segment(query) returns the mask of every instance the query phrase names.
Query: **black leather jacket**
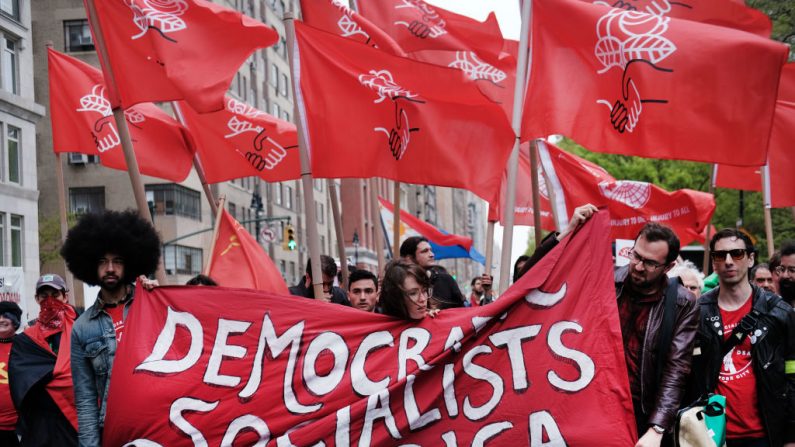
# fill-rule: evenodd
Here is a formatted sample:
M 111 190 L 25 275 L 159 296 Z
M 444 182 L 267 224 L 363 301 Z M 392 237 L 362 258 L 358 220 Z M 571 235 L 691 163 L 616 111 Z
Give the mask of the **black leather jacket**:
M 770 446 L 779 447 L 788 442 L 795 442 L 795 310 L 778 296 L 753 285 L 752 305 L 760 314 L 754 333 L 756 337 L 752 344 L 751 353 L 753 369 L 756 379 L 759 410 Z M 719 332 L 722 328 L 721 319 L 718 304 L 719 288 L 715 288 L 702 296 L 698 301 L 701 312 L 698 338 L 693 359 L 693 380 L 697 396 L 715 390 L 722 362 L 721 349 L 724 337 Z

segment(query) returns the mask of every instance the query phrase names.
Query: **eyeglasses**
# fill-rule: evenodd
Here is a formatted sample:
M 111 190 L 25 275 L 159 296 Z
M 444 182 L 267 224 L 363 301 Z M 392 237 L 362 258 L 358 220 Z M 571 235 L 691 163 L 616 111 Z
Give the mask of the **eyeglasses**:
M 410 299 L 411 301 L 416 303 L 420 298 L 423 294 L 426 297 L 430 297 L 432 293 L 432 289 L 428 288 L 420 288 L 407 291 L 404 292 L 404 296 Z
M 775 268 L 775 272 L 779 275 L 784 275 L 786 271 L 790 276 L 791 275 L 795 276 L 795 266 L 786 266 L 780 265 Z
M 665 265 L 665 264 L 654 261 L 655 260 L 646 259 L 638 255 L 634 249 L 629 252 L 631 261 L 635 263 L 643 263 L 644 269 L 649 270 L 655 270 Z
M 725 262 L 727 255 L 730 255 L 733 260 L 738 261 L 744 258 L 747 253 L 747 249 L 733 249 L 731 250 L 714 250 L 710 252 L 710 256 L 713 262 Z

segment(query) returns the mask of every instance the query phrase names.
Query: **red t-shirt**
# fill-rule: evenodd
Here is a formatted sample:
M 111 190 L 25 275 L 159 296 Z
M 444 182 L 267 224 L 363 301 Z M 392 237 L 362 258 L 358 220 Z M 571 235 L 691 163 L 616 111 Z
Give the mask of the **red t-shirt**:
M 124 308 L 124 304 L 120 304 L 114 307 L 110 307 L 106 306 L 104 309 L 108 314 L 111 317 L 115 331 L 116 338 L 117 344 L 121 341 L 124 328 L 124 321 L 123 316 Z
M 736 346 L 724 357 L 716 388 L 716 392 L 725 396 L 727 401 L 727 438 L 733 439 L 740 438 L 763 438 L 765 434 L 758 408 L 756 381 L 752 363 L 750 335 L 741 343 Z M 744 316 L 750 312 L 752 307 L 752 300 L 750 297 L 740 309 L 732 311 L 720 310 L 721 317 L 723 324 L 723 337 L 725 341 Z
M 8 365 L 9 356 L 12 343 L 0 343 L 0 430 L 14 430 L 17 419 L 17 414 L 11 398 L 10 390 L 9 386 Z

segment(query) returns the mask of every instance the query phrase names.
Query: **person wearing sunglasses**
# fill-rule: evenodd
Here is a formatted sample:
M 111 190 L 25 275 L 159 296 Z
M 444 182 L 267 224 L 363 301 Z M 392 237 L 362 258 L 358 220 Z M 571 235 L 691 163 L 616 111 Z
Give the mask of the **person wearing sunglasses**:
M 749 282 L 749 270 L 754 264 L 754 247 L 749 237 L 739 230 L 728 228 L 717 232 L 710 241 L 710 259 L 719 281 L 718 287 L 704 294 L 699 300 L 701 317 L 693 362 L 693 382 L 696 395 L 712 392 L 727 396 L 727 423 L 726 430 L 728 447 L 791 447 L 795 446 L 795 310 L 778 296 Z
M 774 279 L 778 293 L 781 297 L 791 305 L 795 306 L 795 240 L 791 240 L 783 244 L 779 253 L 780 257 L 777 265 L 774 270 Z

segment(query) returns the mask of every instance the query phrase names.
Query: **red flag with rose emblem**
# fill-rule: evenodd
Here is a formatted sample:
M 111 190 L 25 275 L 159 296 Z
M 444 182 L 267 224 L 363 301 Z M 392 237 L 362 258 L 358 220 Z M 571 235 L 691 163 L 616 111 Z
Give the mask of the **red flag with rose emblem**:
M 404 182 L 465 188 L 488 200 L 497 193 L 500 181 L 514 138 L 512 129 L 500 108 L 481 94 L 477 87 L 460 72 L 390 55 L 364 45 L 317 30 L 296 22 L 296 40 L 301 70 L 296 70 L 300 89 L 297 95 L 302 117 L 306 121 L 313 176 L 321 178 L 365 178 L 378 176 Z
M 270 182 L 298 179 L 300 175 L 300 162 L 298 150 L 298 137 L 295 125 L 267 114 L 233 98 L 226 97 L 225 109 L 201 115 L 184 102 L 178 104 L 186 125 L 195 139 L 196 149 L 203 166 L 206 178 L 210 184 L 245 177 L 256 176 Z
M 55 153 L 72 152 L 99 156 L 103 166 L 126 171 L 127 167 L 103 77 L 99 70 L 81 61 L 48 48 L 49 87 L 50 91 L 50 114 L 53 136 L 53 148 Z M 139 167 L 142 174 L 177 182 L 184 181 L 192 168 L 193 152 L 186 129 L 151 102 L 128 108 L 125 114 Z
M 255 49 L 267 47 L 278 41 L 278 34 L 271 28 L 234 10 L 203 0 L 83 0 L 93 3 L 108 55 L 108 67 L 103 67 L 106 74 L 111 67 L 115 84 L 109 91 L 112 107 L 120 103 L 125 108 L 138 103 L 185 99 L 195 110 L 203 113 L 223 109 L 224 97 L 232 79 L 242 64 Z M 95 36 L 99 30 L 91 29 Z
M 532 40 L 533 61 L 524 109 L 522 135 L 523 141 L 555 134 L 565 134 L 594 151 L 657 158 L 726 163 L 743 166 L 758 166 L 765 163 L 780 71 L 788 55 L 787 46 L 733 29 L 662 16 L 606 7 L 573 0 L 535 0 L 533 11 L 533 36 L 544 36 Z

